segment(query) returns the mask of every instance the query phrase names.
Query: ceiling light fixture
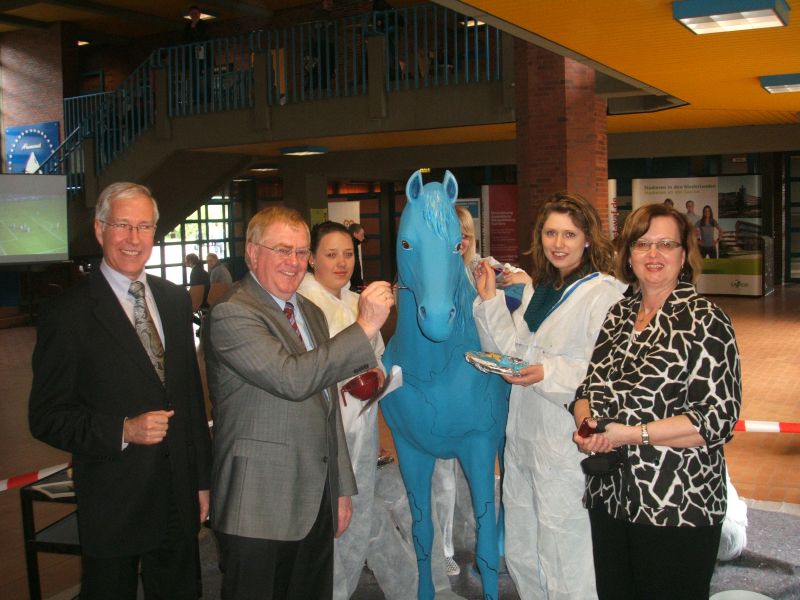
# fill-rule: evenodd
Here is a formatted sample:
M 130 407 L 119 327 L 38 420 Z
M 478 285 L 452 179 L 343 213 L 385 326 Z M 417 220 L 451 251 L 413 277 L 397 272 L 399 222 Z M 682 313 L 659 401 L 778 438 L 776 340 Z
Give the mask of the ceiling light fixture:
M 763 89 L 771 94 L 780 93 L 800 92 L 800 73 L 791 74 L 764 76 L 760 77 L 760 83 Z
M 207 13 L 203 11 L 200 11 L 199 19 L 204 21 L 213 20 L 218 17 L 212 13 Z M 189 11 L 184 13 L 183 18 L 187 20 L 191 20 L 191 16 Z
M 785 0 L 685 0 L 673 2 L 673 17 L 697 35 L 713 33 L 786 26 L 789 24 L 789 6 Z
M 305 145 L 301 146 L 284 147 L 280 149 L 281 154 L 288 156 L 310 156 L 324 154 L 328 152 L 327 146 L 318 146 Z
M 90 45 L 90 42 L 85 40 L 77 40 L 76 42 L 77 46 L 85 46 Z
M 279 170 L 278 165 L 274 164 L 260 163 L 252 165 L 249 169 L 250 171 L 255 172 L 262 173 L 275 172 Z

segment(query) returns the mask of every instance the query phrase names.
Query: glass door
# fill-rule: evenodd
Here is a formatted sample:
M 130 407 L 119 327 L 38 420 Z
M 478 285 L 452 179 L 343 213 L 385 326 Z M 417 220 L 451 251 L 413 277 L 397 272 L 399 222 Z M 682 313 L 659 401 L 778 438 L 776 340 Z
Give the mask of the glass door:
M 787 266 L 786 281 L 800 282 L 800 152 L 788 156 L 787 173 L 787 216 L 786 221 L 787 225 L 786 246 Z

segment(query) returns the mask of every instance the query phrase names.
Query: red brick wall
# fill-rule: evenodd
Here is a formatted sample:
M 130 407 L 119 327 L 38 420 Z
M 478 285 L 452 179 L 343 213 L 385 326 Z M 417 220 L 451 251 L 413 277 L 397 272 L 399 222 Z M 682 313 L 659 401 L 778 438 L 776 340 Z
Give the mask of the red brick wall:
M 61 25 L 56 25 L 46 30 L 26 29 L 5 33 L 0 38 L 0 85 L 2 85 L 2 102 L 0 106 L 0 118 L 3 130 L 7 127 L 50 121 L 63 121 L 63 105 L 62 44 Z M 62 122 L 61 140 L 64 135 Z
M 539 207 L 553 193 L 565 190 L 583 195 L 597 207 L 603 219 L 607 221 L 607 128 L 605 100 L 595 95 L 595 75 L 593 69 L 530 44 L 517 40 L 515 44 L 515 62 L 517 137 L 517 179 L 519 190 L 518 238 L 521 250 L 530 247 L 530 235 Z

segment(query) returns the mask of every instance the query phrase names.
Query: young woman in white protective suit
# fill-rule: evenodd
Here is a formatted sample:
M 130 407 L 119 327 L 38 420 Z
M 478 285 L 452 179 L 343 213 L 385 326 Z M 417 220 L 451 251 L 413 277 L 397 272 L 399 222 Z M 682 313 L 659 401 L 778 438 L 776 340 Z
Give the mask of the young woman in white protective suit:
M 358 488 L 358 494 L 352 497 L 352 515 L 349 527 L 334 543 L 334 573 L 333 600 L 345 600 L 351 596 L 357 586 L 369 550 L 372 528 L 374 493 L 375 488 L 379 437 L 376 404 L 363 411 L 363 403 L 346 392 L 341 396 L 342 381 L 340 388 L 339 406 L 354 474 Z M 355 263 L 355 252 L 352 238 L 345 226 L 327 220 L 311 230 L 311 257 L 309 261 L 314 273 L 308 273 L 297 291 L 316 304 L 324 312 L 331 337 L 354 323 L 358 316 L 358 295 L 349 289 Z M 379 364 L 385 348 L 380 332 L 371 340 Z M 384 380 L 384 374 L 380 366 L 376 368 L 381 386 Z
M 573 442 L 574 420 L 566 408 L 584 377 L 597 335 L 609 308 L 620 299 L 626 286 L 609 274 L 613 261 L 613 247 L 603 232 L 598 212 L 580 195 L 560 192 L 549 199 L 540 210 L 534 229 L 530 253 L 533 259 L 532 284 L 525 287 L 520 307 L 512 314 L 507 310 L 503 292 L 495 289 L 495 275 L 486 263 L 477 271 L 474 313 L 483 349 L 525 359 L 530 365 L 514 376 L 504 376 L 512 385 L 506 440 L 503 497 L 505 512 L 505 553 L 507 566 L 522 599 L 581 600 L 596 598 L 589 517 L 581 502 L 586 482 L 579 463 L 584 457 Z

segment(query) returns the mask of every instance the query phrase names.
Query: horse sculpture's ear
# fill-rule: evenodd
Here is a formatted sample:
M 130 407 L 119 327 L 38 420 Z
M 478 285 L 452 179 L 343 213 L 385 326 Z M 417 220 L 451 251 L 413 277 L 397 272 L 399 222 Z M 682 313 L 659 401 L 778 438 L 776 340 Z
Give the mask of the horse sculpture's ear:
M 457 181 L 452 173 L 448 170 L 447 170 L 444 177 L 443 184 L 447 197 L 451 203 L 455 203 L 457 199 L 458 195 L 458 186 Z
M 421 172 L 422 171 L 418 170 L 412 174 L 407 183 L 406 188 L 406 197 L 408 202 L 412 203 L 419 198 L 423 187 L 423 182 Z

